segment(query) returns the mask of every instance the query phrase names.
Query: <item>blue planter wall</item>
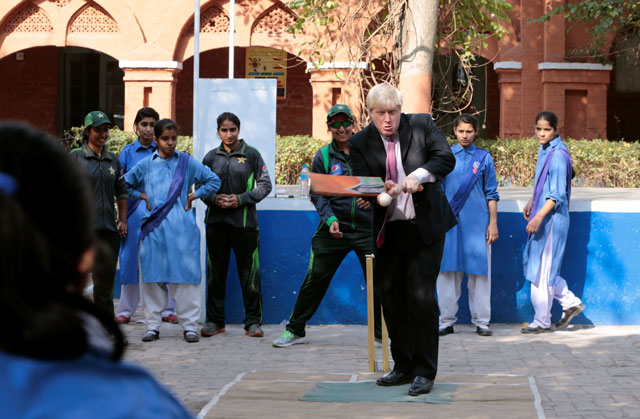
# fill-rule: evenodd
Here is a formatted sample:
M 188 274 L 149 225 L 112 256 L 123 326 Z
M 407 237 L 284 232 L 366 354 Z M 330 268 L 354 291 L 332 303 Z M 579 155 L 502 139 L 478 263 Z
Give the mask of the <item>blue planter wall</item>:
M 618 325 L 640 324 L 640 213 L 617 212 L 571 212 L 571 226 L 561 273 L 571 289 L 588 307 L 574 322 L 583 324 Z M 261 233 L 260 265 L 262 278 L 264 324 L 280 323 L 288 319 L 307 269 L 311 239 L 319 222 L 317 213 L 310 209 L 284 210 L 258 210 Z M 500 237 L 492 247 L 492 323 L 515 323 L 532 321 L 533 316 L 529 293 L 529 283 L 524 280 L 522 273 L 522 251 L 526 239 L 525 222 L 520 212 L 499 212 L 498 223 Z M 366 324 L 366 292 L 363 274 L 356 257 L 352 252 L 345 260 L 335 276 L 323 301 L 310 324 Z M 242 323 L 244 316 L 241 293 L 234 259 L 232 259 L 227 284 L 226 314 L 228 323 Z M 463 283 L 463 294 L 460 302 L 459 323 L 470 323 L 467 301 L 466 283 Z M 559 318 L 561 309 L 556 303 L 552 312 L 554 321 Z

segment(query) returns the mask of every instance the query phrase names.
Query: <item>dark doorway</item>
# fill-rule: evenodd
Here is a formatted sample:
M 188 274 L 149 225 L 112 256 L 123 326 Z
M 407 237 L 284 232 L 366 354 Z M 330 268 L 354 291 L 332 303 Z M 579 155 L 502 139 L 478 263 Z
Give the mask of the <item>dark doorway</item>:
M 632 141 L 640 139 L 640 135 L 637 130 L 637 113 L 640 108 L 640 48 L 640 33 L 623 33 L 616 38 L 614 50 L 619 51 L 615 56 L 614 64 L 607 99 L 607 138 L 611 139 Z
M 95 110 L 101 110 L 109 114 L 113 122 L 122 129 L 124 117 L 124 92 L 123 71 L 119 68 L 118 61 L 108 55 L 88 49 L 68 47 L 61 49 L 60 66 L 60 86 L 61 90 L 59 107 L 60 111 L 59 116 L 62 130 L 67 130 L 72 127 L 82 126 L 85 113 Z
M 452 135 L 452 124 L 455 117 L 461 113 L 469 113 L 474 115 L 479 123 L 479 137 L 493 139 L 498 135 L 499 127 L 499 92 L 497 76 L 490 63 L 481 56 L 475 56 L 470 74 L 466 74 L 455 55 L 435 55 L 433 66 L 433 118 L 446 135 Z

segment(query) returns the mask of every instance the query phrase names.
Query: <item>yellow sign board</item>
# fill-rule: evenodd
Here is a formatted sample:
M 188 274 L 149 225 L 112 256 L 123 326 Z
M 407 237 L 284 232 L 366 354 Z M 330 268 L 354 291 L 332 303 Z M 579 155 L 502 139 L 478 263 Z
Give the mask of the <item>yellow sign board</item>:
M 286 68 L 287 52 L 282 50 L 272 48 L 260 47 L 247 47 L 245 71 L 245 78 L 273 78 L 277 79 L 277 98 L 286 98 Z

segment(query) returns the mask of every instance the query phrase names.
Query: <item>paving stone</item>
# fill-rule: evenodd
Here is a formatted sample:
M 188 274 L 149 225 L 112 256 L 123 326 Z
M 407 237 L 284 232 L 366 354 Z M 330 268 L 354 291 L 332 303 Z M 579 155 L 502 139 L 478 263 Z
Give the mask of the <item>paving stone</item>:
M 489 338 L 480 338 L 474 332 L 475 328 L 468 325 L 456 325 L 456 333 L 440 338 L 439 371 L 448 373 L 489 374 L 514 374 L 534 377 L 546 418 L 579 417 L 640 417 L 640 326 L 619 326 L 580 328 L 549 334 L 533 336 L 522 335 L 519 331 L 521 325 L 492 324 L 495 334 Z M 287 348 L 273 348 L 270 343 L 282 333 L 282 325 L 264 325 L 265 338 L 245 337 L 242 325 L 227 325 L 227 332 L 192 344 L 184 342 L 180 325 L 162 324 L 160 341 L 149 343 L 140 342 L 145 329 L 144 324 L 132 322 L 123 327 L 130 343 L 125 358 L 143 365 L 154 373 L 158 379 L 170 388 L 189 410 L 196 414 L 226 385 L 232 382 L 239 374 L 254 371 L 329 373 L 349 374 L 368 371 L 366 325 L 350 325 L 311 326 L 307 328 L 308 343 Z M 376 348 L 376 358 L 381 361 L 381 348 Z M 133 319 L 141 319 L 140 310 Z M 494 417 L 504 417 L 500 411 Z

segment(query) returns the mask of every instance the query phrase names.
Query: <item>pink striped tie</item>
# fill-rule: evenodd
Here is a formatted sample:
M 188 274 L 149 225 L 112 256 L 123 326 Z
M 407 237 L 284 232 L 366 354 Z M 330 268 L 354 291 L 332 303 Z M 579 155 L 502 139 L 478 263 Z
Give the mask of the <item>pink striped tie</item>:
M 395 149 L 395 136 L 389 136 L 385 138 L 388 140 L 388 143 L 386 161 L 386 180 L 391 180 L 395 183 L 397 183 L 397 165 Z
M 394 184 L 397 183 L 397 163 L 395 149 L 395 135 L 387 136 L 386 139 L 388 142 L 386 158 L 386 175 L 385 180 L 391 180 Z M 383 224 L 377 237 L 376 243 L 378 248 L 380 248 L 384 242 L 385 236 L 385 230 L 386 222 L 390 211 L 394 206 L 393 204 L 387 208 L 387 212 L 384 219 Z

